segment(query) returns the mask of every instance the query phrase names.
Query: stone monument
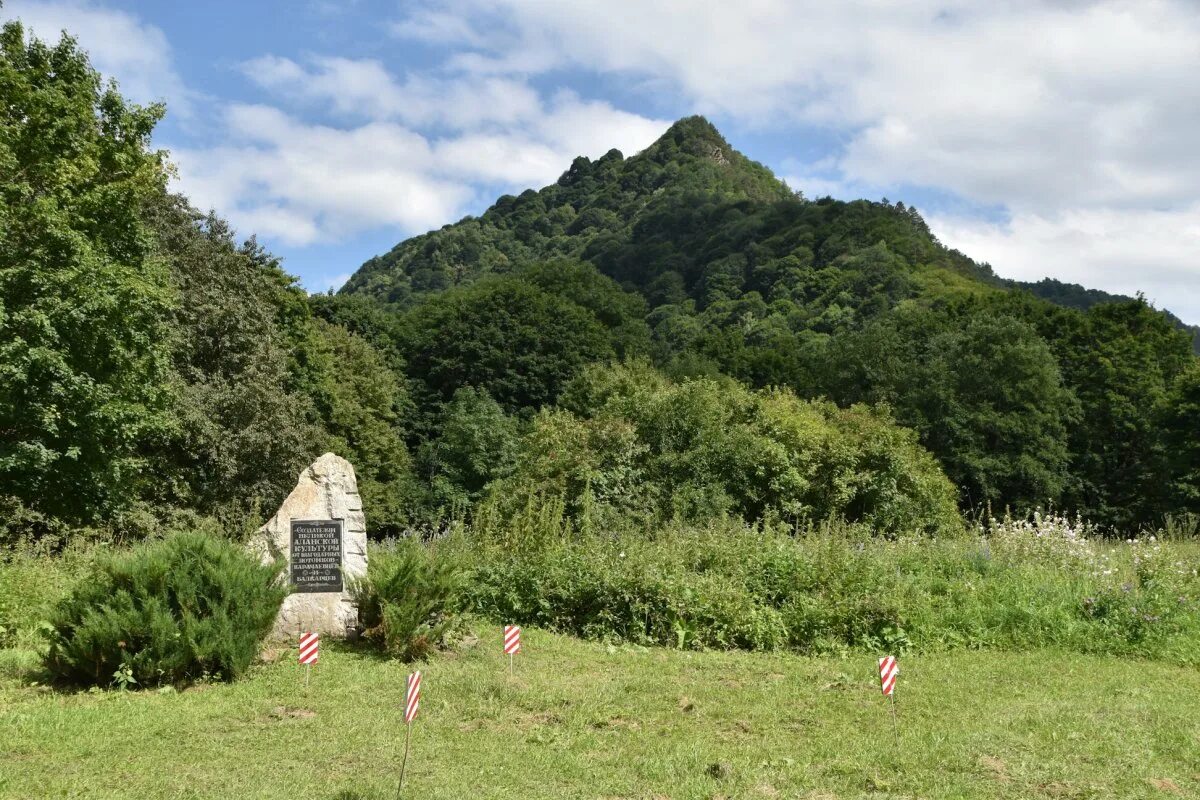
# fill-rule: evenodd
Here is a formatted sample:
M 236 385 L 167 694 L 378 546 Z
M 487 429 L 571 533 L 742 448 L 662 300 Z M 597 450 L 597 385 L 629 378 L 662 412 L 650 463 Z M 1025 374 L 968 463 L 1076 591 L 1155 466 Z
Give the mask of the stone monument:
M 301 473 L 297 484 L 276 513 L 251 539 L 248 547 L 266 563 L 282 557 L 287 565 L 284 577 L 293 589 L 282 605 L 272 636 L 277 639 L 290 639 L 302 631 L 313 631 L 339 638 L 354 634 L 358 625 L 358 611 L 350 592 L 350 580 L 365 576 L 367 565 L 365 520 L 353 468 L 348 461 L 332 453 L 325 453 Z

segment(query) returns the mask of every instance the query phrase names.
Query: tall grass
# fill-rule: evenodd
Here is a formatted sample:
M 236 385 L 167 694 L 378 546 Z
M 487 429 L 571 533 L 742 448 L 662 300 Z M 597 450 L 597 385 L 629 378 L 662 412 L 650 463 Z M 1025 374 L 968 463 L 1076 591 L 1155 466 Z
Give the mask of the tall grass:
M 878 649 L 935 651 L 956 648 L 1022 649 L 1048 647 L 1197 663 L 1200 646 L 1200 545 L 1193 520 L 1175 517 L 1159 530 L 1122 541 L 1097 537 L 1085 524 L 1051 515 L 981 521 L 969 534 L 947 540 L 916 536 L 884 541 L 865 527 L 831 521 L 799 529 L 772 523 L 750 526 L 731 520 L 655 527 L 584 514 L 571 518 L 558 503 L 530 503 L 511 514 L 481 512 L 472 520 L 412 533 L 424 546 L 371 545 L 372 566 L 382 585 L 402 587 L 385 593 L 387 603 L 364 604 L 364 617 L 393 653 L 401 640 L 435 642 L 453 611 L 465 611 L 502 621 L 536 625 L 588 638 L 692 649 L 790 650 L 816 654 Z M 13 553 L 0 567 L 0 649 L 43 650 L 45 639 L 38 633 L 52 606 L 89 566 L 90 548 L 52 557 Z M 407 576 L 415 563 L 436 590 L 418 592 Z M 407 611 L 384 626 L 383 606 L 400 603 Z
M 946 540 L 915 537 L 886 541 L 857 526 L 831 522 L 801 530 L 727 522 L 647 531 L 579 531 L 564 522 L 550 508 L 504 520 L 483 518 L 471 529 L 460 525 L 430 545 L 464 573 L 460 600 L 463 610 L 588 637 L 685 648 L 792 649 L 808 653 L 836 653 L 853 649 L 1060 648 L 1081 652 L 1131 655 L 1200 663 L 1200 585 L 1194 546 L 1150 536 L 1121 542 L 1096 538 L 1085 524 L 1053 516 L 988 521 L 970 536 Z

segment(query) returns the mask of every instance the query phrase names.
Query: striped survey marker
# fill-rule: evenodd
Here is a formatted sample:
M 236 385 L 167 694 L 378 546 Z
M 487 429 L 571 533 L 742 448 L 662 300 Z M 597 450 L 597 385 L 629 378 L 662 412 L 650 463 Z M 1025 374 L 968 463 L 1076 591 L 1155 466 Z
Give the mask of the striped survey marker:
M 899 671 L 897 660 L 894 656 L 886 656 L 879 659 L 879 670 L 881 689 L 883 695 L 888 698 L 893 722 L 893 729 L 897 744 L 899 748 L 899 738 L 895 699 L 895 691 L 897 678 Z
M 879 659 L 879 669 L 881 688 L 883 695 L 890 697 L 894 694 L 896 682 L 899 670 L 897 660 L 894 656 L 887 656 Z
M 407 680 L 406 699 L 404 717 L 405 724 L 410 724 L 415 719 L 419 706 L 419 702 L 421 682 L 421 671 L 415 671 L 408 676 Z
M 301 634 L 299 642 L 299 663 L 303 665 L 309 665 L 317 663 L 319 656 L 319 634 L 314 632 L 307 632 Z
M 509 672 L 510 678 L 513 674 L 513 655 L 521 650 L 520 638 L 521 630 L 519 626 L 511 625 L 505 625 L 503 631 L 503 653 L 509 656 Z
M 400 769 L 397 796 L 402 789 L 409 752 L 412 727 L 412 723 L 418 713 L 421 682 L 422 677 L 420 671 L 415 671 L 407 676 L 404 713 L 405 731 L 404 753 Z

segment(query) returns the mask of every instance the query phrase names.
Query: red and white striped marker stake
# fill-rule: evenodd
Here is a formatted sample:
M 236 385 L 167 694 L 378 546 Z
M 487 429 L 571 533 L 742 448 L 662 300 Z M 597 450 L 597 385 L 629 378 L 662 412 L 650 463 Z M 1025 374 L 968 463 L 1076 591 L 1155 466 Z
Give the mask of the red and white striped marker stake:
M 397 798 L 400 798 L 409 750 L 412 723 L 416 716 L 419 705 L 421 678 L 421 671 L 415 671 L 407 677 L 404 718 L 406 732 L 405 739 L 405 745 L 400 772 L 397 793 Z
M 305 679 L 305 689 L 308 688 L 312 664 L 317 663 L 319 656 L 319 634 L 315 632 L 306 632 L 300 634 L 299 641 L 299 663 L 306 666 Z
M 513 660 L 514 654 L 520 651 L 520 641 L 521 627 L 513 625 L 505 625 L 503 631 L 503 652 L 509 656 L 510 678 L 513 674 Z
M 895 693 L 897 678 L 899 671 L 897 660 L 894 656 L 886 656 L 879 659 L 879 670 L 882 694 L 889 698 L 893 722 L 894 733 L 898 741 L 898 727 L 896 718 Z

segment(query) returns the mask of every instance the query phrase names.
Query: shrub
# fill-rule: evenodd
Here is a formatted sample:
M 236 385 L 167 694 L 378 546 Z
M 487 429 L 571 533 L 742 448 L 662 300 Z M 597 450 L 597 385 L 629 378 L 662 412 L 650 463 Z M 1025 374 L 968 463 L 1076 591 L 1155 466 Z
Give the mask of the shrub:
M 55 608 L 50 621 L 53 629 L 45 666 L 56 679 L 74 685 L 136 684 L 141 687 L 211 678 L 230 680 L 243 673 L 257 654 L 261 642 L 270 629 L 288 589 L 277 582 L 283 565 L 263 565 L 228 541 L 202 534 L 183 533 L 159 542 L 145 544 L 125 553 L 101 556 L 86 577 Z
M 1094 539 L 1096 531 L 1081 519 L 1072 520 L 1052 513 L 1044 515 L 1036 510 L 1026 519 L 1019 519 L 1007 514 L 1002 520 L 990 519 L 987 527 L 983 530 L 998 555 L 1020 562 L 1070 566 L 1083 569 L 1098 568 L 1102 555 L 1097 551 Z
M 778 518 L 805 524 L 832 517 L 862 522 L 886 536 L 919 530 L 935 536 L 962 533 L 954 490 L 932 456 L 920 446 L 914 433 L 897 426 L 887 413 L 858 405 L 845 410 L 827 402 L 801 400 L 788 390 L 751 391 L 729 380 L 692 379 L 673 384 L 644 363 L 586 368 L 567 388 L 561 409 L 545 409 L 537 415 L 522 442 L 513 476 L 490 484 L 491 499 L 507 503 L 510 513 L 535 497 L 562 499 L 571 518 L 581 523 L 589 504 L 603 523 L 620 517 L 701 522 L 729 515 L 753 522 Z
M 457 573 L 451 562 L 438 558 L 435 549 L 423 547 L 416 539 L 391 540 L 372 549 L 366 577 L 353 586 L 365 638 L 387 652 L 405 660 L 421 659 L 437 647 L 456 622 L 453 604 L 456 598 Z

